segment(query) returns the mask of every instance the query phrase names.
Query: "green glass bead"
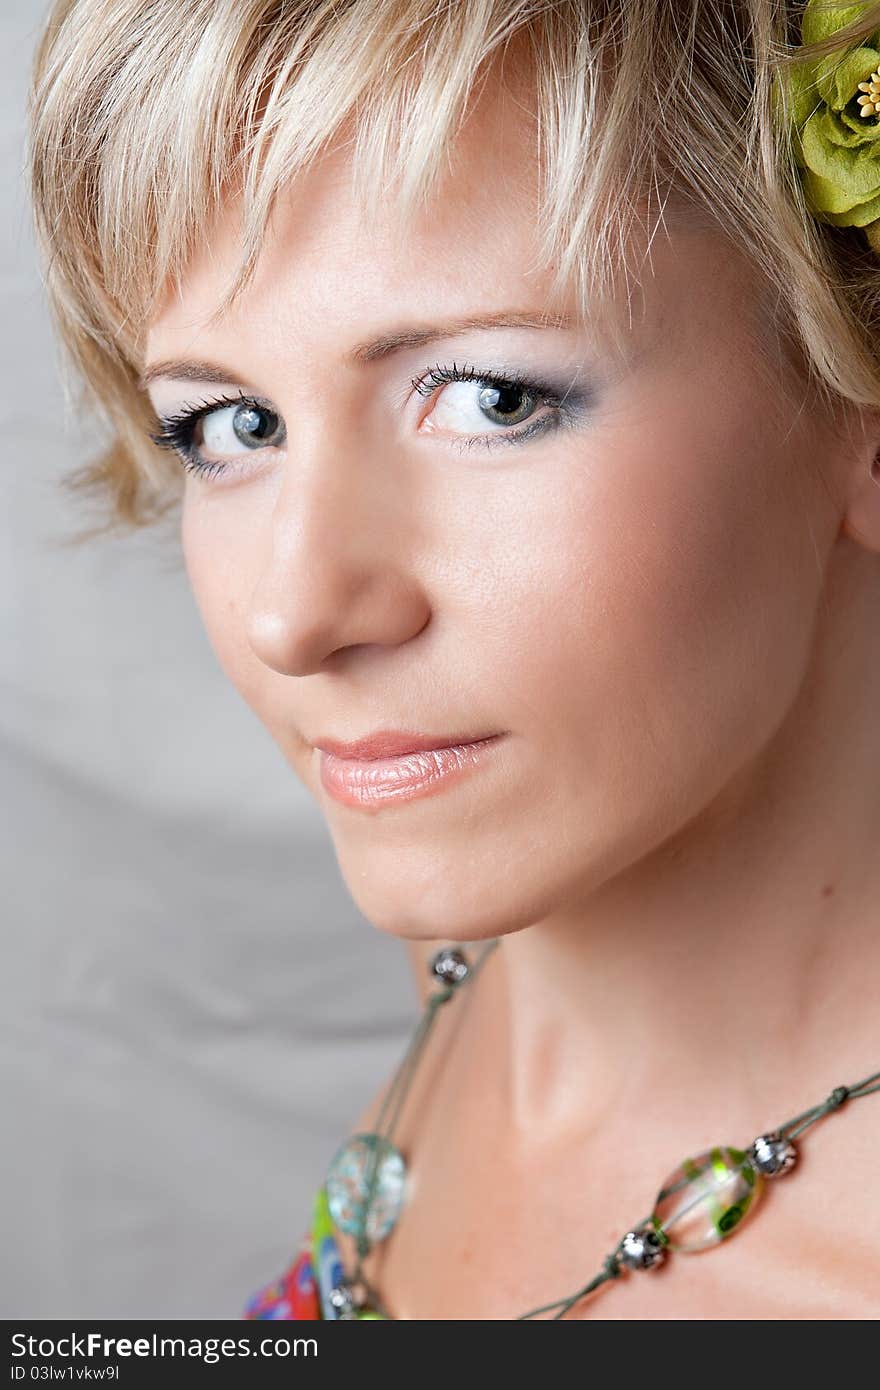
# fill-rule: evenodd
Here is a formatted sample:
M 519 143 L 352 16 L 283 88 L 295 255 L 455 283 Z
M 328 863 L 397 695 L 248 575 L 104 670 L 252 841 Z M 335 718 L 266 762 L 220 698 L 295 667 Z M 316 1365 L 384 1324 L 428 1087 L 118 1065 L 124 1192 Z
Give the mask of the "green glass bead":
M 657 1199 L 651 1221 L 656 1230 L 662 1232 L 671 1247 L 686 1253 L 693 1253 L 719 1244 L 738 1228 L 746 1216 L 753 1210 L 763 1188 L 763 1179 L 751 1164 L 747 1153 L 731 1146 L 719 1146 L 693 1159 L 687 1159 L 666 1180 Z

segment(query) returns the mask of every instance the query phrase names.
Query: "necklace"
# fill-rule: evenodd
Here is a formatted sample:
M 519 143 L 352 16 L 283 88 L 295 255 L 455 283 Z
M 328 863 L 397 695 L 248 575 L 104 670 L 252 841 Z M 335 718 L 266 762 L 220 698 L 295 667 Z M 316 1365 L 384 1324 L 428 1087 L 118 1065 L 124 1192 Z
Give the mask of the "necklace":
M 546 1313 L 558 1320 L 586 1296 L 628 1271 L 649 1271 L 659 1267 L 673 1250 L 691 1254 L 724 1242 L 754 1210 L 767 1180 L 789 1173 L 797 1161 L 796 1139 L 818 1120 L 850 1101 L 880 1090 L 879 1072 L 852 1086 L 839 1086 L 823 1101 L 754 1140 L 745 1150 L 725 1144 L 683 1161 L 662 1185 L 650 1215 L 625 1233 L 604 1261 L 601 1269 L 587 1284 L 565 1297 L 519 1315 L 519 1321 Z M 355 1237 L 357 1256 L 354 1273 L 337 1279 L 328 1299 L 338 1318 L 391 1318 L 378 1293 L 364 1273 L 363 1262 L 373 1247 L 390 1235 L 400 1215 L 405 1199 L 406 1160 L 391 1138 L 439 1009 L 476 976 L 500 939 L 491 940 L 471 963 L 465 952 L 447 947 L 435 953 L 429 970 L 436 989 L 427 998 L 424 1010 L 389 1086 L 372 1131 L 351 1136 L 334 1155 L 323 1183 L 328 1210 L 338 1229 Z

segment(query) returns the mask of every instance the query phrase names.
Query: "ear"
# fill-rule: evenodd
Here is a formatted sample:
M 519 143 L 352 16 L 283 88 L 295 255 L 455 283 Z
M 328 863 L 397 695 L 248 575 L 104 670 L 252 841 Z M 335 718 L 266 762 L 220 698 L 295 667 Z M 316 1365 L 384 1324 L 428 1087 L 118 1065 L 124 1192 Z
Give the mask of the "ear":
M 840 526 L 840 534 L 845 535 L 870 551 L 880 554 L 880 427 L 877 416 L 872 413 L 870 417 L 875 427 L 864 435 L 864 447 L 856 452 L 852 458 L 850 475 L 847 483 L 845 500 L 846 510 Z

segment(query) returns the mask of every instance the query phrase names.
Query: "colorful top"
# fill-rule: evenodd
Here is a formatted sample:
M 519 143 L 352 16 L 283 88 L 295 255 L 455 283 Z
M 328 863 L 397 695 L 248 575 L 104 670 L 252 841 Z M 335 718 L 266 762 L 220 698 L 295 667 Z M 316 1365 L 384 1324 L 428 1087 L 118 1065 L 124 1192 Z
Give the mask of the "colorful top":
M 282 1274 L 256 1292 L 247 1303 L 243 1316 L 246 1320 L 323 1320 L 339 1318 L 339 1313 L 330 1301 L 330 1292 L 344 1275 L 344 1269 L 324 1186 L 322 1184 L 315 1198 L 311 1227 L 305 1233 L 294 1259 Z M 360 1319 L 377 1319 L 383 1316 L 375 1311 L 364 1309 L 355 1315 Z

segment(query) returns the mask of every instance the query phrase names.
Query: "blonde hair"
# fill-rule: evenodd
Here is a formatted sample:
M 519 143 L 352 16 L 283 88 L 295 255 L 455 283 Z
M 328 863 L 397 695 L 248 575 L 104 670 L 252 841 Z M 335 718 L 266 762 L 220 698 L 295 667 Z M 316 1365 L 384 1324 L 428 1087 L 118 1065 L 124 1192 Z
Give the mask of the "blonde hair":
M 542 196 L 538 240 L 560 283 L 573 285 L 592 323 L 613 302 L 636 217 L 678 206 L 723 231 L 757 269 L 775 327 L 822 395 L 870 406 L 880 405 L 880 371 L 875 346 L 880 318 L 880 264 L 856 228 L 821 225 L 807 207 L 791 154 L 789 126 L 772 118 L 771 78 L 799 44 L 799 6 L 779 0 L 149 0 L 54 0 L 37 50 L 30 98 L 28 163 L 34 216 L 49 302 L 77 389 L 111 428 L 109 446 L 67 481 L 103 502 L 106 523 L 85 533 L 143 525 L 164 515 L 181 496 L 181 470 L 148 438 L 156 419 L 139 381 L 144 330 L 167 284 L 174 284 L 233 188 L 243 196 L 242 266 L 225 304 L 241 291 L 253 269 L 276 192 L 334 138 L 350 136 L 360 192 L 382 188 L 402 218 L 431 192 L 466 110 L 494 61 L 515 50 L 526 55 L 535 97 Z M 855 42 L 880 27 L 880 3 L 812 52 L 816 55 Z

